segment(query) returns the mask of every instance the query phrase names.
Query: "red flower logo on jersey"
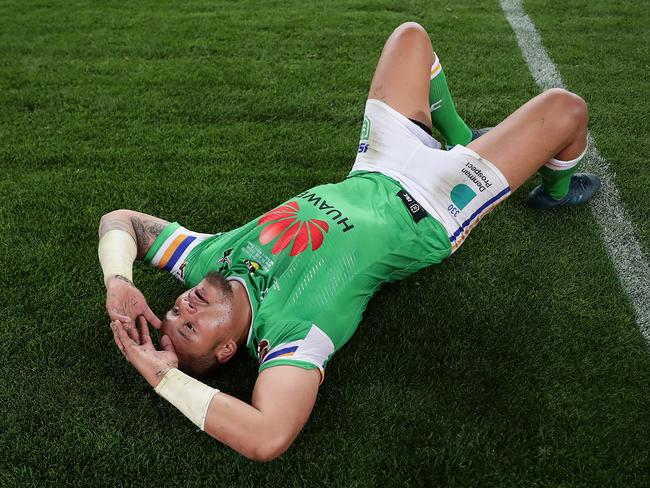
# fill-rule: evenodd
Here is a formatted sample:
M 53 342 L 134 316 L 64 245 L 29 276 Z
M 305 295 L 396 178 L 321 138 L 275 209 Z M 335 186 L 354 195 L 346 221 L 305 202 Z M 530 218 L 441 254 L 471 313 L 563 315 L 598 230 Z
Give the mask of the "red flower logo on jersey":
M 269 224 L 260 233 L 259 240 L 262 245 L 266 245 L 280 236 L 272 249 L 272 254 L 278 254 L 293 242 L 289 256 L 295 256 L 307 249 L 311 240 L 311 250 L 315 251 L 322 245 L 324 238 L 329 229 L 328 223 L 319 219 L 299 220 L 297 215 L 299 208 L 299 204 L 293 201 L 269 211 L 259 220 L 258 225 Z

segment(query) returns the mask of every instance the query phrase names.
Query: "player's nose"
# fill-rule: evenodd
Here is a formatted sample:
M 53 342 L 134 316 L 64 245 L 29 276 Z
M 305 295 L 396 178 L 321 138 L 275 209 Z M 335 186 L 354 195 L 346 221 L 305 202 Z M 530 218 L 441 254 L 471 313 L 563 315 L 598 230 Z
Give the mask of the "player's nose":
M 196 312 L 197 308 L 193 305 L 189 299 L 189 297 L 185 297 L 182 301 L 183 310 L 188 314 L 192 314 Z

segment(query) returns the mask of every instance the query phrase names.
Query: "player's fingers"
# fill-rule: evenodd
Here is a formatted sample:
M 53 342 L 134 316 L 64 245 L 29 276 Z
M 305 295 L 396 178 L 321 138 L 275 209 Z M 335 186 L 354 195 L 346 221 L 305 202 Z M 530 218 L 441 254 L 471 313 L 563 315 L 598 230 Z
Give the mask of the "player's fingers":
M 140 332 L 141 344 L 145 346 L 149 345 L 153 346 L 153 345 L 149 331 L 147 321 L 143 316 L 139 317 L 140 328 Z
M 127 333 L 130 339 L 131 339 L 137 344 L 141 344 L 141 339 L 138 334 L 138 330 L 136 326 L 134 325 L 130 325 L 126 327 L 126 329 Z
M 121 342 L 124 349 L 125 354 L 128 356 L 129 351 L 133 346 L 137 344 L 129 336 L 126 330 L 128 323 L 124 324 L 118 321 L 117 320 L 114 330 L 116 331 L 117 335 Z M 134 325 L 131 323 L 131 328 Z
M 145 338 L 143 337 L 142 332 L 143 327 L 146 328 L 148 333 L 147 322 L 146 318 L 142 315 L 141 315 L 137 317 L 138 330 L 139 338 L 139 344 L 142 345 L 148 344 Z
M 169 336 L 167 335 L 163 335 L 160 340 L 160 346 L 163 350 L 174 353 L 175 355 L 175 349 Z
M 117 332 L 117 321 L 116 323 L 115 321 L 110 323 L 110 327 L 111 327 L 113 333 L 114 341 L 119 350 L 124 357 L 126 357 L 126 356 L 122 342 Z
M 129 321 L 129 317 L 112 311 L 109 311 L 109 318 L 113 321 L 117 320 L 118 321 L 125 323 Z
M 153 312 L 149 307 L 148 305 L 147 305 L 143 314 L 146 319 L 154 328 L 159 329 L 161 328 L 161 321 Z
M 146 325 L 147 322 L 145 317 L 143 315 L 139 315 L 136 320 L 136 321 L 138 325 L 138 330 L 140 334 L 143 324 Z M 143 344 L 142 338 L 140 336 L 140 344 Z
M 129 320 L 125 322 L 121 322 L 120 326 L 126 333 L 126 334 L 134 343 L 139 344 L 140 340 L 138 335 L 138 331 L 136 326 L 134 320 Z

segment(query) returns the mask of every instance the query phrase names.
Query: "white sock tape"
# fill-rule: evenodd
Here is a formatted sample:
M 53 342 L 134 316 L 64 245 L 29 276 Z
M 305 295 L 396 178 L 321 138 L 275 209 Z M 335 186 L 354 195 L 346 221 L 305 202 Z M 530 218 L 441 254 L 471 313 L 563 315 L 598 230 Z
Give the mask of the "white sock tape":
M 556 171 L 569 169 L 576 166 L 582 159 L 585 155 L 587 150 L 587 145 L 583 152 L 578 157 L 574 159 L 569 161 L 565 161 L 559 160 L 555 158 L 551 158 L 545 165 L 547 167 L 551 169 Z

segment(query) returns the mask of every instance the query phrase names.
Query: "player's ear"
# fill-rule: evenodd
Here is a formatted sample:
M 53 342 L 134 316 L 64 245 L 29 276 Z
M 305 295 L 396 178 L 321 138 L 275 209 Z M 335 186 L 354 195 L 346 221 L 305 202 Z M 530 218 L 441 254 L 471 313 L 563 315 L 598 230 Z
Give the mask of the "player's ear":
M 219 364 L 223 364 L 227 362 L 234 356 L 237 351 L 237 345 L 235 341 L 230 339 L 216 348 L 215 349 L 214 354 Z

